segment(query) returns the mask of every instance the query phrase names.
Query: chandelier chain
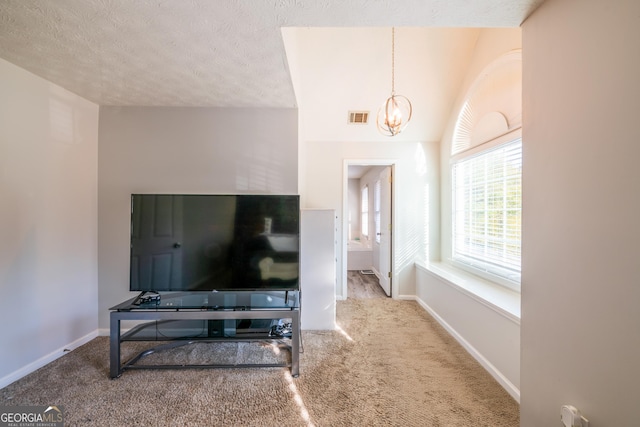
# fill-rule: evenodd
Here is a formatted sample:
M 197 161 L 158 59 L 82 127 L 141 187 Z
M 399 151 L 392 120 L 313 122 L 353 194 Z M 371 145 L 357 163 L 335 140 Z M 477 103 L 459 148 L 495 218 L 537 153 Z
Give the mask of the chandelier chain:
M 392 71 L 391 75 L 392 85 L 392 95 L 395 94 L 395 88 L 394 84 L 395 78 L 395 27 L 392 27 Z

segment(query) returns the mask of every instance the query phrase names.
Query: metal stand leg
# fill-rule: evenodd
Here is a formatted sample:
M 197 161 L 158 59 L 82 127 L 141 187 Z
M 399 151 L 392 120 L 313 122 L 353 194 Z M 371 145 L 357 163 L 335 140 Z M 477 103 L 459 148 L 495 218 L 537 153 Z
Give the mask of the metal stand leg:
M 121 357 L 120 350 L 120 319 L 116 317 L 118 312 L 112 312 L 110 316 L 110 376 L 112 379 L 120 376 L 121 372 L 120 357 Z
M 300 311 L 292 311 L 292 326 L 291 349 L 291 373 L 292 377 L 299 377 L 299 361 L 300 339 Z

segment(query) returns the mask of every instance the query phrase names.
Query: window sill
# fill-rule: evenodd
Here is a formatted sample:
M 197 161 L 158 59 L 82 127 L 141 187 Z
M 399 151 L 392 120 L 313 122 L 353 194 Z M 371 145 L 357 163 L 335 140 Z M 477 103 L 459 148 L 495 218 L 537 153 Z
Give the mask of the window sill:
M 516 322 L 520 325 L 521 312 L 520 293 L 497 284 L 473 275 L 463 270 L 454 267 L 445 263 L 440 262 L 426 264 L 416 263 L 416 268 L 436 277 L 463 293 Z

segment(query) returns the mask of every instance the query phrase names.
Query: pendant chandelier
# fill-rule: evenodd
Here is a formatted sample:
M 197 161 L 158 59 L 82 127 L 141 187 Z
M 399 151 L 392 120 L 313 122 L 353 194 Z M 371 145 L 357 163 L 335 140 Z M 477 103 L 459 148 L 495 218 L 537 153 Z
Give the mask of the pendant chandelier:
M 412 114 L 412 105 L 408 98 L 404 96 L 395 94 L 395 87 L 394 83 L 395 71 L 395 28 L 392 28 L 392 48 L 391 53 L 392 58 L 391 79 L 391 96 L 383 103 L 378 112 L 376 123 L 379 131 L 384 135 L 393 137 L 403 131 L 407 126 Z

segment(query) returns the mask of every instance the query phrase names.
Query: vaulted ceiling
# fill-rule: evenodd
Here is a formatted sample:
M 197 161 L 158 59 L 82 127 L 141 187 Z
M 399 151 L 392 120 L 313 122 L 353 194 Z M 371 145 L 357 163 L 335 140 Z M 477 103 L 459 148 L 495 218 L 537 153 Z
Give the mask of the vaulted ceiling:
M 304 73 L 314 75 L 312 52 L 321 52 L 316 59 L 332 66 L 322 73 L 336 74 L 332 81 L 338 94 L 359 82 L 389 91 L 390 42 L 380 43 L 381 27 L 449 27 L 453 28 L 518 27 L 543 0 L 245 0 L 0 0 L 0 57 L 100 105 L 123 106 L 283 107 L 297 107 L 300 101 L 296 96 L 296 81 L 304 80 Z M 447 37 L 438 36 L 416 46 L 419 51 L 402 50 L 406 62 L 430 57 L 428 75 L 446 76 L 452 64 L 447 58 L 455 55 L 456 45 Z M 344 75 L 340 71 L 359 63 L 360 52 L 373 48 L 380 63 L 366 66 L 380 68 L 387 72 L 374 81 L 365 74 Z M 370 36 L 359 34 L 360 44 L 344 37 L 346 28 L 357 28 L 378 31 Z M 465 47 L 472 42 L 475 33 L 467 31 L 458 41 Z M 420 67 L 421 76 L 403 75 L 407 79 L 424 78 L 425 69 Z M 311 37 L 299 31 L 324 30 Z M 403 41 L 399 32 L 396 43 Z M 385 40 L 391 38 L 385 29 Z

